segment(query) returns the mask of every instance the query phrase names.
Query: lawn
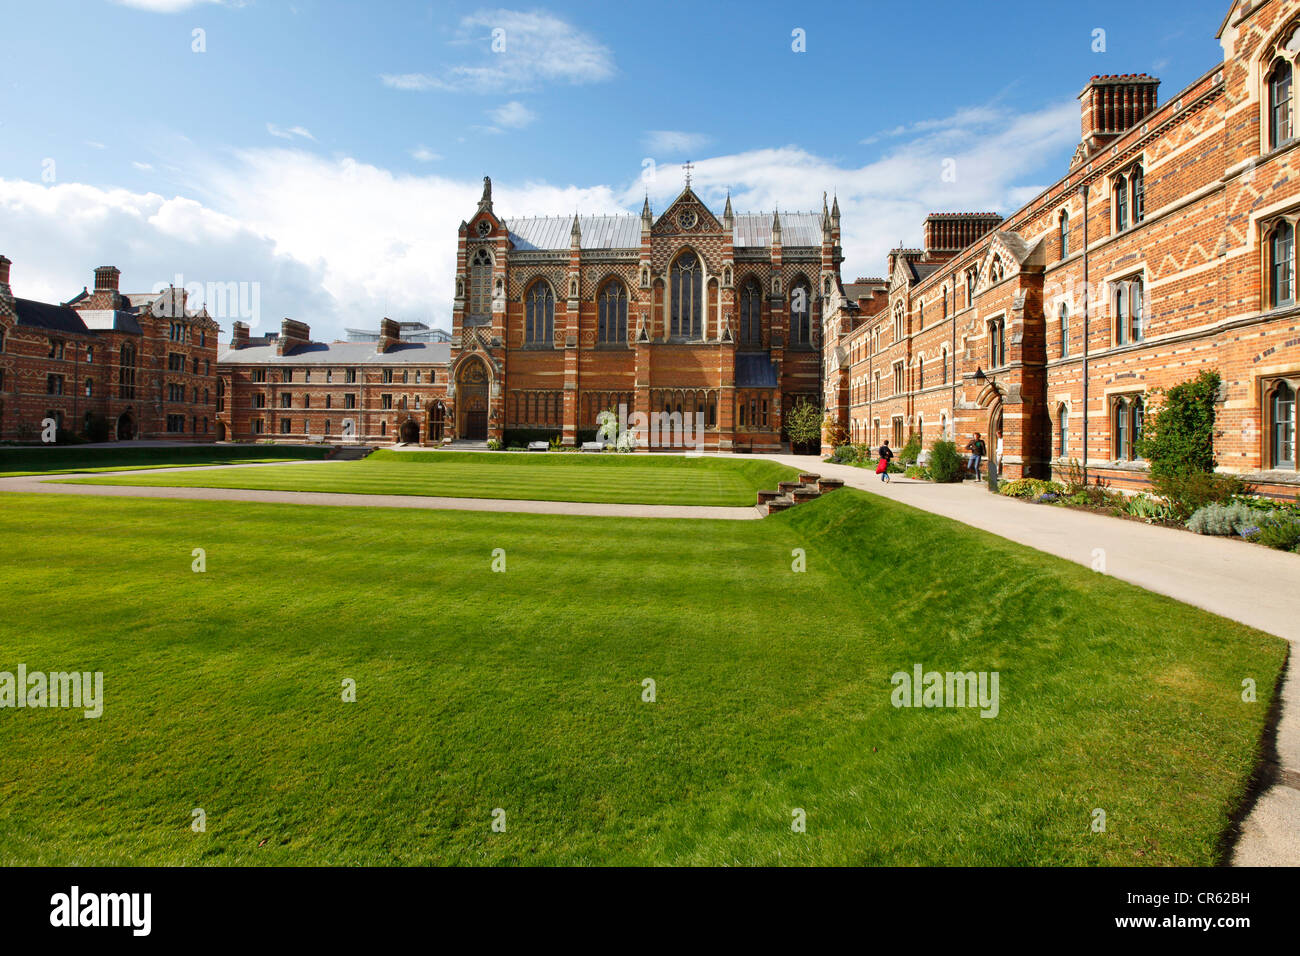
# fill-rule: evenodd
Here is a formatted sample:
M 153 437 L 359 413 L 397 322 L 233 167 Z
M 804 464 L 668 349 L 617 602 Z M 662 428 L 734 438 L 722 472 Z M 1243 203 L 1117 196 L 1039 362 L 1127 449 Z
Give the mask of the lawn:
M 757 491 L 796 476 L 795 470 L 767 460 L 702 457 L 563 453 L 403 452 L 379 450 L 364 459 L 303 467 L 291 466 L 215 472 L 109 477 L 79 480 L 97 484 L 172 486 L 366 494 L 385 494 L 583 502 L 729 506 L 755 505 Z
M 1248 783 L 1285 649 L 1284 642 L 1081 567 L 893 502 L 846 489 L 761 522 L 674 521 L 22 495 L 0 497 L 0 669 L 103 671 L 104 715 L 53 709 L 0 710 L 0 864 L 1211 864 L 1222 862 L 1222 834 Z M 926 669 L 999 672 L 1000 710 L 894 708 L 890 675 Z M 1258 702 L 1241 702 L 1242 677 L 1258 681 Z M 356 703 L 341 700 L 344 679 L 356 680 Z M 1090 829 L 1097 807 L 1108 814 L 1105 833 Z M 205 549 L 206 572 L 193 572 L 193 548 Z M 206 832 L 191 831 L 194 809 L 206 812 Z M 795 809 L 806 812 L 806 832 L 791 831 Z M 794 573 L 795 548 L 806 553 L 806 572 Z M 505 811 L 505 832 L 492 831 L 495 810 Z M 645 679 L 655 681 L 655 701 L 643 701 Z
M 127 469 L 151 469 L 213 465 L 262 463 L 289 460 L 322 459 L 331 449 L 326 447 L 251 445 L 239 446 L 215 445 L 205 446 L 147 447 L 128 445 L 108 448 L 0 446 L 0 478 L 26 475 L 100 472 Z

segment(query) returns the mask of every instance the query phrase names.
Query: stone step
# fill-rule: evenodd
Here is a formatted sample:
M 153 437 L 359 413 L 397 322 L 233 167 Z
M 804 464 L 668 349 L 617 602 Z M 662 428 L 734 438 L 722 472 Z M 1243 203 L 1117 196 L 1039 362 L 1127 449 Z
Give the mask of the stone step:
M 817 486 L 820 492 L 824 493 L 842 488 L 844 485 L 844 480 L 835 478 L 819 478 L 817 482 Z
M 794 502 L 785 498 L 776 498 L 766 504 L 768 514 L 781 511 L 786 510 L 794 506 Z
M 803 503 L 814 499 L 820 496 L 820 492 L 816 486 L 802 486 L 795 488 L 791 494 L 792 499 L 795 504 Z
M 781 496 L 781 492 L 774 490 L 761 490 L 757 492 L 757 504 L 762 505 L 766 504 L 775 499 Z
M 778 487 L 781 494 L 785 495 L 790 493 L 795 489 L 802 486 L 802 482 L 796 481 L 783 481 L 778 483 Z
M 814 473 L 800 473 L 798 477 L 801 484 L 808 485 L 813 485 L 817 483 L 821 476 Z

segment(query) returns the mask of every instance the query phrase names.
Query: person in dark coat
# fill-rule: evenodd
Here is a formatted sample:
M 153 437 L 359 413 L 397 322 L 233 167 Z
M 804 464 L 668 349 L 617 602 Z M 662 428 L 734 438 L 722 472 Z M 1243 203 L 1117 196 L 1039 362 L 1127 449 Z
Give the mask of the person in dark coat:
M 885 440 L 879 450 L 876 471 L 880 477 L 882 482 L 888 483 L 890 481 L 888 469 L 894 457 L 894 452 L 890 449 L 888 440 Z

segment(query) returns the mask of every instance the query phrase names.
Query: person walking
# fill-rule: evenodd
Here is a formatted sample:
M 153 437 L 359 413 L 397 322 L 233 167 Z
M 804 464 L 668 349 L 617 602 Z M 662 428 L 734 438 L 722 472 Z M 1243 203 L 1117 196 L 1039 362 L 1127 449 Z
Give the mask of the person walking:
M 995 451 L 994 463 L 996 467 L 996 472 L 995 477 L 1000 479 L 1003 469 L 1003 457 L 1004 451 L 1003 434 L 1000 428 L 997 433 Z
M 966 447 L 968 458 L 967 467 L 969 471 L 973 472 L 976 480 L 980 480 L 981 474 L 981 464 L 986 454 L 986 445 L 977 431 Z
M 885 440 L 879 450 L 876 471 L 880 477 L 882 482 L 887 483 L 890 481 L 888 469 L 894 457 L 894 452 L 890 449 L 888 440 Z

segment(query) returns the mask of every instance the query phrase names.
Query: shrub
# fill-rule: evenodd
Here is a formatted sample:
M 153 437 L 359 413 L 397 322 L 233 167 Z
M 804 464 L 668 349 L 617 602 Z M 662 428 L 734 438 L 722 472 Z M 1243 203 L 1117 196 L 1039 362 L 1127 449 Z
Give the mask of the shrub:
M 1215 420 L 1215 405 L 1221 382 L 1218 371 L 1205 370 L 1194 379 L 1182 382 L 1166 390 L 1156 390 L 1151 397 L 1159 402 L 1156 407 L 1147 411 L 1141 436 L 1135 445 L 1137 453 L 1149 462 L 1152 475 L 1175 472 L 1212 472 L 1215 467 L 1213 440 Z
M 1241 502 L 1233 502 L 1228 504 L 1212 503 L 1197 509 L 1186 522 L 1186 528 L 1198 534 L 1223 536 L 1228 535 L 1239 535 L 1246 527 L 1257 527 L 1261 520 L 1258 512 Z
M 1212 472 L 1205 472 L 1186 469 L 1167 469 L 1152 473 L 1152 488 L 1156 495 L 1164 499 L 1176 519 L 1186 521 L 1197 511 L 1209 504 L 1223 504 L 1235 498 L 1249 494 L 1251 489 L 1238 477 Z
M 921 449 L 921 440 L 919 435 L 913 433 L 901 449 L 897 453 L 898 459 L 903 462 L 916 462 L 919 456 Z
M 846 444 L 849 439 L 848 431 L 828 412 L 825 417 L 822 428 L 826 443 L 835 446 Z
M 930 480 L 930 475 L 927 467 L 918 465 L 912 465 L 905 468 L 904 474 L 906 478 L 918 480 Z
M 1149 523 L 1156 520 L 1166 520 L 1172 517 L 1171 509 L 1164 502 L 1145 494 L 1139 494 L 1130 498 L 1127 503 L 1126 510 L 1128 514 L 1145 520 Z
M 860 459 L 859 447 L 851 444 L 844 444 L 835 448 L 829 460 L 838 463 L 854 463 Z
M 498 451 L 502 450 L 503 444 L 501 440 L 493 438 L 487 441 L 487 448 L 491 451 Z
M 1275 512 L 1258 519 L 1258 531 L 1249 539 L 1264 545 L 1281 550 L 1294 551 L 1300 549 L 1300 518 L 1285 512 Z
M 1033 499 L 1048 493 L 1058 495 L 1065 491 L 1064 486 L 1059 483 L 1036 478 L 1022 478 L 1003 484 L 999 490 L 1002 495 L 1024 499 Z
M 961 482 L 964 477 L 965 463 L 958 451 L 954 442 L 945 440 L 936 440 L 931 447 L 931 456 L 928 466 L 932 480 L 943 483 Z

